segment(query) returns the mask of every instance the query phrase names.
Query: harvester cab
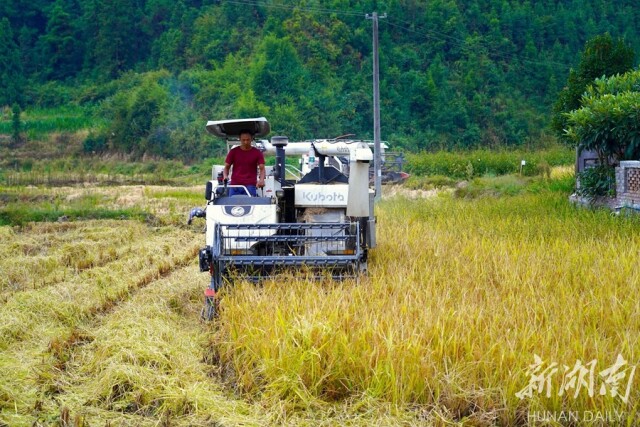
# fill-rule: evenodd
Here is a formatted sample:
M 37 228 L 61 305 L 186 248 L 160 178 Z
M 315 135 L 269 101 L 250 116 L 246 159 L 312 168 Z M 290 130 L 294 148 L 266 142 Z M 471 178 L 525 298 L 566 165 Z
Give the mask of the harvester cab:
M 218 309 L 218 294 L 222 286 L 236 278 L 257 282 L 291 268 L 307 271 L 307 277 L 340 279 L 366 273 L 368 250 L 376 246 L 374 207 L 374 190 L 369 187 L 369 170 L 373 155 L 368 143 L 360 141 L 315 140 L 300 142 L 289 142 L 287 137 L 273 136 L 270 140 L 258 139 L 255 145 L 266 155 L 275 156 L 274 164 L 266 167 L 265 187 L 254 197 L 247 191 L 235 191 L 230 195 L 229 184 L 222 179 L 223 165 L 213 165 L 212 179 L 207 183 L 205 193 L 206 207 L 191 209 L 189 222 L 195 217 L 206 217 L 205 246 L 199 252 L 200 271 L 209 271 L 211 277 L 209 286 L 206 290 L 203 318 L 210 320 L 215 317 Z M 249 129 L 257 139 L 265 137 L 271 132 L 268 121 L 262 117 L 252 119 L 209 121 L 206 128 L 209 133 L 225 139 L 230 147 L 236 144 L 241 130 Z M 311 167 L 303 171 L 286 164 L 286 156 L 313 156 L 316 160 Z M 341 159 L 348 159 L 348 175 L 344 173 Z

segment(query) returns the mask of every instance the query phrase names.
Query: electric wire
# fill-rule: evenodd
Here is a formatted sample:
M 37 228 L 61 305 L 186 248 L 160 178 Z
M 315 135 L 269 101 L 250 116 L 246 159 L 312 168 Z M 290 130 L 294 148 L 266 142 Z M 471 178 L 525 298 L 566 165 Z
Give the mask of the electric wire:
M 221 0 L 221 2 L 242 5 L 256 6 L 274 9 L 291 10 L 297 10 L 322 14 L 329 14 L 349 16 L 366 17 L 368 14 L 361 12 L 322 8 L 270 2 L 257 0 Z M 466 40 L 432 29 L 427 30 L 419 28 L 416 29 L 412 28 L 412 24 L 398 19 L 391 18 L 387 16 L 387 19 L 380 19 L 380 23 L 393 27 L 405 32 L 411 33 L 431 39 L 449 42 L 465 51 L 468 49 Z M 480 42 L 487 51 L 490 56 L 505 59 L 517 60 L 527 64 L 539 66 L 552 66 L 560 71 L 565 72 L 572 66 L 563 63 L 547 60 L 543 61 L 529 58 L 518 54 L 491 49 L 480 40 Z M 505 37 L 506 40 L 511 41 L 510 39 Z
M 416 30 L 409 27 L 412 24 L 396 19 L 394 20 L 406 25 L 400 25 L 390 21 L 392 20 L 380 21 L 380 22 L 400 29 L 403 31 L 409 32 L 426 37 L 442 41 L 450 40 L 454 44 L 463 49 L 466 48 L 467 41 L 435 30 Z M 488 54 L 505 59 L 517 59 L 524 63 L 535 65 L 549 65 L 561 67 L 563 71 L 570 67 L 567 64 L 554 61 L 544 61 L 536 60 L 516 54 L 504 52 L 489 48 L 485 45 L 483 45 L 487 50 Z M 480 40 L 481 45 L 484 40 Z M 511 41 L 510 39 L 506 38 L 504 39 Z
M 325 14 L 332 14 L 350 16 L 363 16 L 367 15 L 363 12 L 359 12 L 313 7 L 294 5 L 282 4 L 263 1 L 251 0 L 225 0 L 221 2 L 234 4 L 245 5 L 258 6 L 267 8 L 289 10 L 297 10 Z

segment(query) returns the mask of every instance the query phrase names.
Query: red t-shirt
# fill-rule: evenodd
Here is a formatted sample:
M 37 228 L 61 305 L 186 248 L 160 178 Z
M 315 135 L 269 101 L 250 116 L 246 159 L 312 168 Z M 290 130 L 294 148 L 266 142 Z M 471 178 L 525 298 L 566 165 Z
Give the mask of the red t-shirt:
M 234 185 L 245 185 L 256 186 L 257 182 L 257 169 L 259 164 L 265 164 L 263 153 L 253 146 L 250 150 L 242 150 L 239 145 L 228 152 L 225 162 L 232 166 L 233 166 L 231 184 Z

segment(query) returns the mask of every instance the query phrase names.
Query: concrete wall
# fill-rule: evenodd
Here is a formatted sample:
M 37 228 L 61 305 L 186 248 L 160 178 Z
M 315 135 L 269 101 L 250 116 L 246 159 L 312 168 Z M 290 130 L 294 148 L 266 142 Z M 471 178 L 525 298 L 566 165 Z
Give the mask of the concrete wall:
M 616 168 L 615 174 L 616 178 L 616 197 L 618 205 L 627 207 L 640 208 L 640 161 L 621 161 L 620 166 Z

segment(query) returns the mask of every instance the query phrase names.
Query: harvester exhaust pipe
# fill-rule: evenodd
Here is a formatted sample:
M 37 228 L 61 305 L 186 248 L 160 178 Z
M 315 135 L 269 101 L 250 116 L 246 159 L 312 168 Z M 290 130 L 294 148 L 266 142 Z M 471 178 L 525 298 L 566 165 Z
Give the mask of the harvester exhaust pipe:
M 279 182 L 281 186 L 285 185 L 286 168 L 285 157 L 285 151 L 284 147 L 286 147 L 288 143 L 288 136 L 273 136 L 271 139 L 271 143 L 276 149 L 276 164 L 274 170 L 274 178 Z
M 350 152 L 350 164 L 349 181 L 347 210 L 346 215 L 354 217 L 369 217 L 369 167 L 373 157 L 371 150 L 366 143 L 360 142 L 356 148 Z

